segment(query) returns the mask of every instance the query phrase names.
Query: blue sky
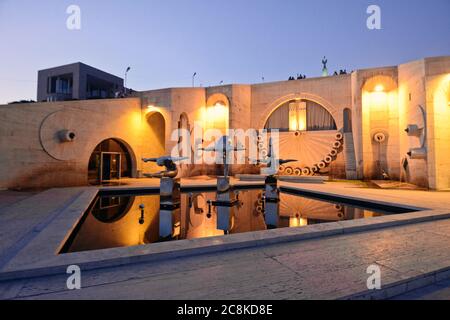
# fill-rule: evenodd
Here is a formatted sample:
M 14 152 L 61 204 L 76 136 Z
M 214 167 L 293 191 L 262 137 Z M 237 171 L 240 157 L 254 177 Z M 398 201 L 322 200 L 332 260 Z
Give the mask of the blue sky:
M 132 68 L 128 77 L 128 85 L 136 90 L 140 90 L 176 86 L 190 86 L 193 72 L 198 72 L 197 83 L 206 86 L 228 83 L 258 83 L 263 76 L 266 81 L 284 80 L 299 73 L 312 77 L 320 75 L 322 56 L 327 55 L 330 71 L 341 69 L 351 70 L 376 66 L 393 65 L 428 56 L 450 55 L 450 0 L 199 0 L 132 0 L 128 1 L 104 0 L 28 0 L 0 0 L 0 103 L 21 99 L 36 99 L 37 70 L 54 66 L 80 61 L 122 77 L 127 66 Z M 370 30 L 366 28 L 367 8 L 371 3 L 381 6 L 382 30 Z M 81 30 L 71 31 L 66 28 L 66 7 L 76 3 L 81 9 Z

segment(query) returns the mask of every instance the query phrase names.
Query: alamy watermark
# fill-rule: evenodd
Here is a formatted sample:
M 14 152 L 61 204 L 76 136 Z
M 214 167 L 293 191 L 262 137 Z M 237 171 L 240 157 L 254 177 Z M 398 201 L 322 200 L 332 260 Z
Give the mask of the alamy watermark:
M 368 278 L 366 283 L 369 290 L 380 290 L 381 288 L 381 269 L 378 265 L 372 264 L 374 265 L 371 265 L 367 268 L 366 273 L 370 275 Z
M 77 5 L 71 4 L 73 5 L 68 6 L 65 12 L 69 15 L 66 20 L 66 25 L 67 29 L 72 31 L 75 30 L 81 30 L 81 10 L 79 6 Z
M 376 5 L 369 5 L 367 9 L 366 13 L 370 16 L 367 18 L 366 25 L 369 30 L 380 30 L 381 28 L 381 10 L 380 6 Z
M 195 122 L 193 130 L 181 129 L 174 130 L 171 135 L 171 141 L 177 142 L 171 151 L 170 156 L 184 158 L 186 159 L 179 162 L 182 164 L 257 164 L 262 160 L 266 160 L 271 155 L 273 159 L 277 159 L 279 154 L 279 130 L 251 129 L 227 129 L 226 132 L 216 129 L 208 129 L 204 130 L 201 122 Z M 271 163 L 273 166 L 278 165 L 275 163 Z
M 67 289 L 72 290 L 77 290 L 81 289 L 81 270 L 79 266 L 77 265 L 71 265 L 67 267 L 66 273 L 71 275 L 67 278 L 66 285 Z

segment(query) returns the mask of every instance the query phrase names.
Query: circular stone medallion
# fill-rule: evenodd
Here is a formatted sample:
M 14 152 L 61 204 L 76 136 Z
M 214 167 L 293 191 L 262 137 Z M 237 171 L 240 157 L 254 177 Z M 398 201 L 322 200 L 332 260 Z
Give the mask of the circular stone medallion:
M 60 110 L 62 111 L 57 111 L 48 115 L 43 121 L 40 128 L 40 141 L 43 148 L 49 155 L 55 159 L 63 161 L 75 160 L 83 154 L 85 143 L 84 139 L 80 138 L 81 131 L 76 129 L 80 122 L 80 114 L 74 111 Z M 69 139 L 61 139 L 63 131 L 77 138 Z

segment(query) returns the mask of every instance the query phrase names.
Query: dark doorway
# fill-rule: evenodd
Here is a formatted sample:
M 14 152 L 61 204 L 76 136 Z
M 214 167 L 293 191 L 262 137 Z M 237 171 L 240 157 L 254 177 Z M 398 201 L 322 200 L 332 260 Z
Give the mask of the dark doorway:
M 121 178 L 121 154 L 119 153 L 107 152 L 102 152 L 101 155 L 101 163 L 102 181 L 106 181 L 117 180 Z
M 88 173 L 89 184 L 100 184 L 118 180 L 124 177 L 131 177 L 131 157 L 129 151 L 123 143 L 115 139 L 107 139 L 100 143 L 94 150 L 89 160 Z

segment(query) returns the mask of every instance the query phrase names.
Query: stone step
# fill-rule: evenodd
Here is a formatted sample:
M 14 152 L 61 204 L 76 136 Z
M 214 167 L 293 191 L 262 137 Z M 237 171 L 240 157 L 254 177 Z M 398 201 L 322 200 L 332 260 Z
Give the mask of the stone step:
M 356 160 L 354 144 L 353 135 L 352 133 L 344 133 L 344 148 L 345 156 L 346 174 L 348 179 L 355 179 L 357 178 L 356 169 Z

